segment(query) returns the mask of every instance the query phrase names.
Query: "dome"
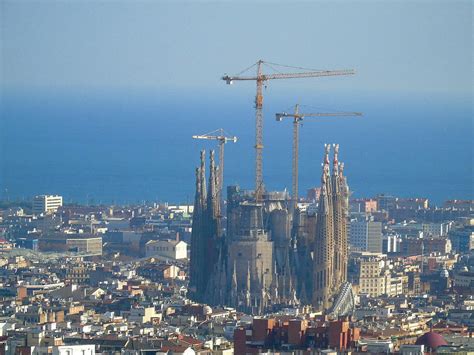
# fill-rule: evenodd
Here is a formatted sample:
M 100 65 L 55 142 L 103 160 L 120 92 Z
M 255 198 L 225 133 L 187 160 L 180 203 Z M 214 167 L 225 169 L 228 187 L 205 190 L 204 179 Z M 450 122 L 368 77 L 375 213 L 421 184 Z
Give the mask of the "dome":
M 448 345 L 446 341 L 441 335 L 431 331 L 426 333 L 419 337 L 415 343 L 417 345 L 423 345 L 429 349 L 430 350 L 436 350 L 439 346 Z

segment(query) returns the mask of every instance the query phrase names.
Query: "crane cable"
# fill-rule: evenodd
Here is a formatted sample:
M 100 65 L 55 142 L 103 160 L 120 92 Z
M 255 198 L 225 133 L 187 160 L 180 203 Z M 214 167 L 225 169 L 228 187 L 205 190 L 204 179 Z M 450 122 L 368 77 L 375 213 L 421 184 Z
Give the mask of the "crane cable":
M 292 66 L 281 64 L 270 62 L 264 62 L 264 63 L 272 65 L 274 65 L 287 68 L 303 70 L 310 71 L 326 71 L 323 69 L 317 69 L 301 67 L 296 66 Z
M 323 69 L 306 68 L 306 67 L 293 66 L 275 63 L 273 62 L 269 62 L 263 61 L 262 63 L 276 72 L 280 74 L 284 74 L 272 66 L 277 66 L 287 68 L 302 70 L 309 71 L 327 71 Z M 238 76 L 248 71 L 254 67 L 259 63 L 257 62 L 244 69 L 238 73 L 233 76 Z
M 238 76 L 246 72 L 257 65 L 258 63 L 259 62 L 255 63 L 245 69 L 238 73 L 233 76 Z

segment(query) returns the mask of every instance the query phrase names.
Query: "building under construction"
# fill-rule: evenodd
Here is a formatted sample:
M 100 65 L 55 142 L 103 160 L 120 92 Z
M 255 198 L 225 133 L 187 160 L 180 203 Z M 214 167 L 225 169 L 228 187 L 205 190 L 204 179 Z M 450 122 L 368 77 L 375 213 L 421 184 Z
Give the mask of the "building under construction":
M 196 170 L 196 189 L 191 248 L 190 283 L 190 296 L 196 301 L 216 305 L 227 305 L 252 314 L 260 314 L 278 305 L 286 306 L 304 304 L 312 304 L 316 309 L 327 310 L 340 314 L 346 312 L 352 303 L 352 293 L 346 283 L 347 261 L 347 221 L 349 189 L 343 171 L 343 164 L 338 161 L 339 146 L 335 145 L 331 165 L 330 160 L 330 146 L 326 144 L 321 179 L 321 192 L 317 210 L 312 212 L 303 208 L 292 209 L 292 200 L 287 192 L 263 192 L 261 200 L 257 202 L 254 191 L 240 190 L 238 186 L 228 186 L 227 191 L 227 223 L 222 225 L 220 190 L 217 167 L 214 161 L 214 152 L 210 153 L 209 175 L 206 179 L 205 153 L 201 151 L 201 165 Z
M 250 314 L 260 314 L 271 308 L 279 305 L 288 306 L 312 304 L 315 308 L 328 311 L 336 315 L 346 314 L 353 305 L 352 287 L 346 282 L 348 254 L 347 236 L 348 188 L 343 172 L 343 165 L 338 160 L 338 145 L 334 146 L 332 171 L 330 167 L 330 146 L 326 144 L 321 182 L 321 190 L 317 210 L 312 212 L 297 206 L 298 186 L 298 128 L 303 117 L 346 115 L 349 113 L 332 114 L 322 113 L 300 114 L 296 105 L 294 114 L 277 114 L 277 120 L 289 116 L 294 117 L 293 150 L 293 186 L 292 197 L 285 192 L 265 192 L 263 181 L 263 85 L 271 80 L 350 75 L 354 74 L 354 70 L 317 71 L 295 67 L 305 72 L 267 74 L 263 73 L 263 65 L 272 67 L 277 63 L 268 63 L 260 60 L 248 69 L 256 67 L 256 75 L 244 76 L 239 74 L 232 76 L 226 75 L 221 78 L 228 84 L 237 81 L 255 81 L 256 85 L 255 107 L 256 111 L 255 170 L 255 189 L 251 191 L 240 190 L 238 186 L 228 186 L 227 191 L 226 224 L 221 213 L 223 175 L 215 164 L 213 151 L 210 155 L 208 190 L 206 184 L 205 153 L 201 151 L 201 165 L 196 171 L 196 190 L 191 242 L 190 295 L 196 301 L 216 305 L 230 305 Z M 219 155 L 223 164 L 223 148 L 227 138 L 222 133 L 219 137 L 211 135 L 197 136 L 193 138 L 217 139 L 221 142 Z M 349 115 L 361 115 L 356 112 Z

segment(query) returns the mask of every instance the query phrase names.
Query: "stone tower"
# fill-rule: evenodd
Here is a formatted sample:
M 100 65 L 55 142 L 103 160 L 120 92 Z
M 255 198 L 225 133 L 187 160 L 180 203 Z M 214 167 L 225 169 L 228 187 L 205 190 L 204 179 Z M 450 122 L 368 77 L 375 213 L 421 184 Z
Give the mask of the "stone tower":
M 200 302 L 207 300 L 207 296 L 209 289 L 213 289 L 216 285 L 217 281 L 213 276 L 221 260 L 222 230 L 220 224 L 220 199 L 218 193 L 219 189 L 218 182 L 218 168 L 215 164 L 213 151 L 210 152 L 209 181 L 209 192 L 206 188 L 205 159 L 205 152 L 201 150 L 201 160 L 200 167 L 196 169 L 196 188 L 193 217 L 191 241 L 190 280 L 190 285 L 189 289 L 191 298 Z
M 349 190 L 343 172 L 343 165 L 338 162 L 339 145 L 334 146 L 333 168 L 331 174 L 329 158 L 330 145 L 325 145 L 325 152 L 321 182 L 321 191 L 317 213 L 313 252 L 313 285 L 312 304 L 319 309 L 328 309 L 331 305 L 334 298 L 347 278 L 348 249 L 347 242 L 347 219 Z

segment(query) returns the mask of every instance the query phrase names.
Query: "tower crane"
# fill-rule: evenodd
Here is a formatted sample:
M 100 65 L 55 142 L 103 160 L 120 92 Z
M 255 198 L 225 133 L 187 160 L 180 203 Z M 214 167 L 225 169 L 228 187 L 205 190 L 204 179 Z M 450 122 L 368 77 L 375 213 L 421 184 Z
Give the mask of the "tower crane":
M 224 145 L 228 142 L 232 142 L 237 143 L 237 136 L 226 136 L 227 133 L 221 128 L 214 131 L 201 135 L 193 135 L 192 138 L 196 139 L 217 140 L 219 147 L 219 166 L 220 164 L 219 173 L 219 191 L 222 198 L 222 194 L 224 171 Z
M 279 79 L 302 78 L 314 77 L 337 76 L 356 74 L 354 70 L 310 70 L 303 68 L 280 65 L 275 63 L 266 62 L 260 60 L 235 76 L 224 75 L 222 78 L 229 85 L 236 81 L 256 81 L 256 96 L 255 100 L 256 116 L 255 149 L 256 153 L 255 170 L 255 199 L 257 203 L 261 201 L 262 194 L 264 189 L 263 182 L 263 163 L 262 159 L 263 143 L 263 84 L 270 80 Z M 282 73 L 264 74 L 262 68 L 264 64 L 272 68 L 271 65 L 275 65 L 292 68 L 308 70 L 304 72 L 286 73 Z M 256 65 L 256 75 L 250 76 L 240 76 L 240 74 L 248 70 Z
M 305 117 L 312 117 L 316 118 L 323 117 L 346 116 L 361 116 L 363 113 L 355 112 L 345 112 L 323 113 L 299 113 L 299 104 L 295 104 L 294 113 L 288 113 L 284 112 L 276 114 L 276 120 L 281 121 L 285 118 L 293 118 L 293 135 L 292 158 L 292 207 L 293 212 L 296 207 L 298 199 L 298 176 L 299 162 L 298 164 L 299 156 L 299 128 L 302 122 Z

